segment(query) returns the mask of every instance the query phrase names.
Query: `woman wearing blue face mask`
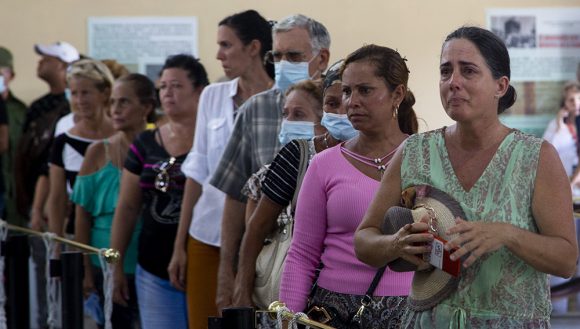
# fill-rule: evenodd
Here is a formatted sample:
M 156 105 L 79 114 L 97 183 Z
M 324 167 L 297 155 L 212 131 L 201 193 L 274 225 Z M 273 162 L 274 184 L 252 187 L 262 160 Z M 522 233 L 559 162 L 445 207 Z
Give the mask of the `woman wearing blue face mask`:
M 253 305 L 262 308 L 268 305 L 260 305 L 259 301 L 251 300 L 254 287 L 256 260 L 268 234 L 277 228 L 278 216 L 286 216 L 285 208 L 289 206 L 297 187 L 301 151 L 299 142 L 295 139 L 282 148 L 269 167 L 261 183 L 261 189 L 254 190 L 255 195 L 248 198 L 248 206 L 246 210 L 247 225 L 241 246 L 234 296 L 236 305 Z M 342 94 L 338 71 L 340 66 L 338 62 L 330 68 L 323 83 L 323 99 L 317 110 L 323 117 L 329 113 L 341 115 L 346 113 L 342 105 Z M 305 134 L 299 138 L 308 139 L 308 148 L 307 153 L 310 160 L 315 154 L 335 145 L 340 142 L 322 126 L 314 124 L 308 130 L 323 132 L 315 137 Z M 292 113 L 286 120 L 292 119 L 299 113 Z M 299 88 L 300 83 L 290 88 Z M 287 103 L 290 98 L 292 90 L 287 98 Z M 290 127 L 293 125 L 287 125 L 282 127 Z M 280 134 L 286 136 L 290 134 Z
M 322 118 L 320 125 L 328 131 L 324 135 L 320 135 L 322 142 L 328 144 L 328 140 L 331 136 L 334 140 L 345 141 L 357 136 L 358 132 L 352 125 L 347 116 L 346 112 L 340 110 L 342 94 L 339 77 L 339 69 L 343 62 L 342 60 L 333 65 L 327 72 L 326 77 L 323 83 L 324 95 L 324 109 Z M 279 137 L 281 144 L 285 145 L 294 139 L 309 139 L 313 137 L 315 123 L 306 121 L 292 121 L 287 119 L 283 121 Z
M 320 124 L 327 129 L 326 139 L 330 135 L 336 140 L 345 141 L 353 138 L 357 136 L 358 132 L 352 125 L 345 111 L 342 107 L 342 93 L 340 77 L 340 68 L 344 62 L 342 59 L 331 66 L 328 71 L 325 78 L 323 87 L 324 89 L 324 113 Z
M 290 87 L 286 93 L 286 98 L 283 109 L 283 120 L 279 135 L 279 142 L 284 145 L 295 139 L 310 139 L 317 135 L 322 134 L 326 131 L 320 124 L 322 113 L 322 90 L 320 82 L 314 82 L 309 80 L 305 80 Z
M 278 154 L 286 160 L 293 156 L 299 160 L 300 154 L 298 143 L 292 141 L 299 140 L 308 140 L 312 155 L 318 150 L 322 150 L 328 147 L 329 140 L 329 136 L 325 128 L 320 124 L 323 114 L 322 106 L 323 102 L 322 81 L 305 80 L 292 85 L 285 94 L 285 100 L 283 108 L 283 119 L 278 137 L 280 142 L 284 147 Z M 267 172 L 270 165 L 266 165 L 250 177 L 242 192 L 249 198 L 246 207 L 246 222 L 254 211 L 261 196 L 261 184 Z M 290 155 L 282 150 L 291 150 Z M 316 138 L 320 141 L 315 144 Z

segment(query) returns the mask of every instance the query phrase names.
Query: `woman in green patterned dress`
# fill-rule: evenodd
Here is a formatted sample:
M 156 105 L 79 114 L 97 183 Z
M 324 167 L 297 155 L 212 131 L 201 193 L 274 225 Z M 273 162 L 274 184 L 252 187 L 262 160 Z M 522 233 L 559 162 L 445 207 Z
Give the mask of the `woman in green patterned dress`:
M 394 235 L 382 235 L 379 230 L 386 209 L 399 203 L 401 191 L 408 187 L 427 184 L 444 191 L 460 203 L 467 218 L 456 218 L 456 224 L 446 232 L 459 235 L 444 246 L 453 251 L 450 258 L 463 260 L 458 288 L 432 308 L 420 311 L 409 309 L 404 320 L 404 328 L 549 328 L 551 307 L 548 274 L 567 277 L 574 274 L 578 251 L 573 220 L 570 187 L 563 167 L 553 146 L 542 140 L 505 126 L 499 121 L 498 114 L 513 105 L 516 97 L 514 88 L 510 84 L 510 60 L 505 44 L 491 32 L 477 27 L 461 27 L 446 37 L 440 57 L 440 97 L 447 115 L 455 121 L 454 125 L 410 137 L 395 157 L 384 176 L 379 190 L 355 236 L 355 247 L 359 259 L 378 268 L 400 257 L 422 267 L 422 255 L 430 247 L 413 245 L 418 241 L 425 241 L 427 224 L 417 223 L 403 228 Z

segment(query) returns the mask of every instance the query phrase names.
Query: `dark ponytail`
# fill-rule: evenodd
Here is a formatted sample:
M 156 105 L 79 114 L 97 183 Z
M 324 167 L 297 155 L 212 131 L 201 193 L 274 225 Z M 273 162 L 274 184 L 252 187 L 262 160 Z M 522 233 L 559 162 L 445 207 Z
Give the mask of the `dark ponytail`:
M 146 76 L 142 74 L 136 73 L 131 73 L 121 77 L 117 81 L 117 83 L 124 83 L 130 86 L 142 105 L 149 106 L 150 110 L 148 113 L 146 120 L 148 123 L 152 123 L 156 122 L 156 117 L 155 108 L 158 107 L 155 87 L 152 81 Z
M 499 99 L 498 108 L 498 114 L 499 114 L 503 113 L 506 109 L 510 108 L 515 102 L 517 98 L 517 94 L 514 87 L 510 84 L 505 94 Z
M 272 49 L 272 28 L 271 23 L 254 10 L 249 10 L 234 14 L 225 18 L 219 22 L 218 26 L 226 26 L 234 30 L 237 36 L 245 46 L 254 40 L 258 40 L 261 46 L 260 51 L 260 58 L 264 59 L 267 52 Z M 268 75 L 272 78 L 274 78 L 274 65 L 266 61 L 263 61 L 264 67 Z
M 370 44 L 362 47 L 347 56 L 344 63 L 341 68 L 340 76 L 350 63 L 361 61 L 369 61 L 375 68 L 375 75 L 383 79 L 391 92 L 394 92 L 398 86 L 402 86 L 406 90 L 405 97 L 399 106 L 397 117 L 400 130 L 408 135 L 415 134 L 418 130 L 418 122 L 416 114 L 413 108 L 415 102 L 415 98 L 412 92 L 408 89 L 407 85 L 410 72 L 406 64 L 406 59 L 401 57 L 399 52 L 391 48 Z
M 398 121 L 399 127 L 403 133 L 410 135 L 414 134 L 418 132 L 418 122 L 416 114 L 412 106 L 415 104 L 415 99 L 414 94 L 408 89 L 402 102 L 400 103 L 398 111 Z

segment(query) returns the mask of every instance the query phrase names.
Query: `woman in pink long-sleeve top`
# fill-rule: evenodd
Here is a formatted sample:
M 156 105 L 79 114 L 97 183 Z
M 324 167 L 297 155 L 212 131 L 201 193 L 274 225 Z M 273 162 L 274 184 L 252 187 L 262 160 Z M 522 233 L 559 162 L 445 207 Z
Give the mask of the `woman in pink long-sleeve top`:
M 331 318 L 328 324 L 337 328 L 348 328 L 353 317 L 359 308 L 361 299 L 369 288 L 378 270 L 359 261 L 355 256 L 353 240 L 354 234 L 379 186 L 381 177 L 392 156 L 406 138 L 417 131 L 417 121 L 412 106 L 415 100 L 407 85 L 409 71 L 404 60 L 396 50 L 369 44 L 357 50 L 346 59 L 342 69 L 343 102 L 347 108 L 348 118 L 359 132 L 358 136 L 316 155 L 313 159 L 305 176 L 298 199 L 292 244 L 287 257 L 281 285 L 280 298 L 293 312 L 306 311 L 312 306 L 324 307 Z M 412 272 L 395 272 L 387 268 L 373 292 L 371 304 L 363 314 L 364 328 L 398 328 L 411 284 Z M 315 293 L 308 302 L 316 271 L 322 261 L 323 266 L 318 277 Z

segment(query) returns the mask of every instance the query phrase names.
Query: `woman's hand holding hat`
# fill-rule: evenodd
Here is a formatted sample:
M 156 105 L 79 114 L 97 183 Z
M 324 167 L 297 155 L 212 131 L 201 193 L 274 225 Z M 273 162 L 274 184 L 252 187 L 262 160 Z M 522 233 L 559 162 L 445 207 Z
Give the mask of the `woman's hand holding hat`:
M 423 254 L 430 252 L 433 235 L 428 232 L 428 224 L 424 222 L 418 222 L 404 225 L 394 236 L 394 241 L 393 245 L 395 250 L 399 257 L 417 266 L 417 270 L 423 270 L 429 268 L 431 265 L 423 259 Z
M 445 246 L 446 250 L 455 250 L 450 257 L 453 260 L 465 258 L 462 262 L 464 267 L 468 267 L 481 257 L 489 253 L 497 250 L 504 246 L 510 235 L 510 231 L 513 226 L 508 224 L 495 222 L 485 222 L 477 221 L 469 222 L 457 217 L 456 220 L 456 225 L 447 230 L 447 234 L 459 234 L 459 236 L 447 242 Z

